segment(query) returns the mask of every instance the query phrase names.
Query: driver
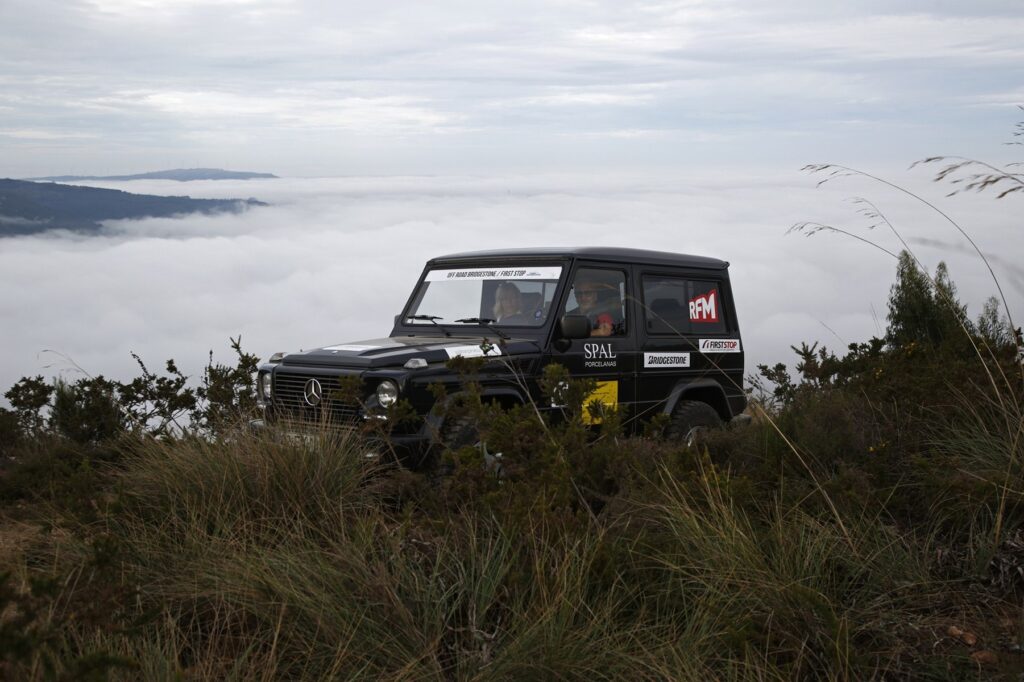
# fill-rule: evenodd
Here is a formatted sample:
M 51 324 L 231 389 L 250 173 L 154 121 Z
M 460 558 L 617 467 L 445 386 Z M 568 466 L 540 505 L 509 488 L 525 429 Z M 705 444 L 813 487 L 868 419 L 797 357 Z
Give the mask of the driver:
M 596 337 L 612 336 L 614 332 L 614 320 L 609 313 L 600 309 L 599 304 L 600 292 L 608 287 L 595 280 L 585 277 L 577 281 L 573 288 L 578 307 L 568 313 L 578 315 L 584 315 L 589 319 L 591 326 L 591 336 Z

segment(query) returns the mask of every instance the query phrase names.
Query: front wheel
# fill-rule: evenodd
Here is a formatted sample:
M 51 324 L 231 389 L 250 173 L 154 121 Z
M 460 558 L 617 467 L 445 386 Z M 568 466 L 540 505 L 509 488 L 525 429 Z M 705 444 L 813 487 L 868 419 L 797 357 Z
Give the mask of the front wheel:
M 502 453 L 492 453 L 488 450 L 486 441 L 481 438 L 475 417 L 468 415 L 447 419 L 442 433 L 442 443 L 445 449 L 454 451 L 469 446 L 477 449 L 481 454 L 485 468 L 499 475 L 503 474 L 502 461 Z
M 446 419 L 441 434 L 441 440 L 445 449 L 456 450 L 466 446 L 476 446 L 480 441 L 475 419 L 467 414 L 459 417 L 450 417 Z
M 678 441 L 690 447 L 696 443 L 701 434 L 713 429 L 717 429 L 722 426 L 722 422 L 716 410 L 706 403 L 700 401 L 686 400 L 680 400 L 673 409 L 669 425 L 666 430 L 666 436 L 673 441 Z

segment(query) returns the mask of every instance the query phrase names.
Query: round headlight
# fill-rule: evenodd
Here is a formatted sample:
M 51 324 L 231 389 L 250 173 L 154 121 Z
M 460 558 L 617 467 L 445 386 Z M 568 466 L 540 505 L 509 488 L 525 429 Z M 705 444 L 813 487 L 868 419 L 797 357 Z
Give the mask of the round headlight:
M 263 398 L 268 400 L 271 398 L 272 388 L 272 374 L 268 372 L 261 375 L 260 380 L 260 390 Z
M 388 407 L 394 404 L 398 400 L 399 390 L 397 384 L 390 380 L 383 380 L 378 386 L 376 392 L 377 400 L 381 406 Z

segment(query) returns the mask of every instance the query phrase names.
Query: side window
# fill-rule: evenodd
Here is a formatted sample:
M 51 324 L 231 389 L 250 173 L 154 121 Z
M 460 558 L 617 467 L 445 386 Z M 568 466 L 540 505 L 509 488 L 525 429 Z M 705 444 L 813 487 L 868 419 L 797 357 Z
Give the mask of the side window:
M 720 283 L 711 281 L 687 280 L 679 278 L 658 276 L 644 276 L 643 283 L 645 320 L 648 333 L 676 335 L 685 334 L 714 334 L 727 331 L 722 307 Z
M 682 279 L 644 276 L 643 281 L 643 298 L 646 327 L 649 334 L 670 334 L 681 335 L 690 333 L 688 299 L 688 282 Z
M 593 268 L 581 268 L 576 273 L 565 308 L 565 313 L 571 315 L 585 315 L 591 322 L 591 336 L 621 336 L 627 334 L 626 297 L 626 286 L 625 275 L 622 271 L 605 270 Z

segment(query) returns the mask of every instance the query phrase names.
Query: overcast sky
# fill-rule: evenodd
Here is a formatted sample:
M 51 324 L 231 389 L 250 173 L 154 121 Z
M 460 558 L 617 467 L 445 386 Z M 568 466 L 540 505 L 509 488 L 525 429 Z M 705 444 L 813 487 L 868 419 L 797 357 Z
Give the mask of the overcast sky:
M 905 170 L 916 159 L 937 154 L 976 156 L 998 164 L 1021 160 L 1021 146 L 1008 146 L 1024 100 L 1024 14 L 1019 0 L 823 3 L 806 0 L 638 2 L 614 1 L 329 3 L 298 0 L 0 0 L 0 177 L 70 174 L 117 174 L 205 166 L 277 173 L 283 180 L 203 183 L 137 182 L 106 185 L 134 192 L 262 199 L 273 204 L 241 215 L 111 224 L 105 237 L 85 239 L 63 235 L 0 240 L 0 392 L 21 375 L 68 370 L 63 353 L 91 372 L 130 378 L 134 350 L 155 367 L 171 356 L 194 374 L 211 348 L 227 360 L 227 336 L 243 333 L 246 348 L 259 354 L 385 335 L 427 256 L 464 249 L 580 244 L 639 246 L 719 257 L 731 261 L 749 365 L 790 359 L 789 344 L 818 339 L 835 348 L 882 332 L 894 262 L 878 249 L 838 235 L 783 236 L 790 224 L 804 220 L 827 221 L 896 249 L 895 237 L 858 216 L 850 197 L 869 196 L 913 242 L 928 267 L 945 258 L 973 315 L 994 288 L 982 263 L 964 253 L 964 239 L 927 208 L 875 183 L 849 179 L 820 188 L 798 169 L 806 163 L 835 162 L 860 167 L 920 191 L 963 223 L 992 258 L 1019 318 L 1023 290 L 1020 194 L 997 202 L 991 195 L 943 197 L 948 188 L 930 183 L 929 170 Z
M 579 0 L 336 3 L 309 0 L 1 0 L 0 5 L 0 163 L 3 175 L 116 174 L 168 167 L 234 167 L 294 176 L 561 170 L 733 167 L 751 165 L 788 168 L 819 160 L 903 166 L 921 156 L 943 153 L 998 157 L 1024 93 L 1024 11 L 1019 0 L 870 0 L 859 2 L 690 0 L 646 2 Z

